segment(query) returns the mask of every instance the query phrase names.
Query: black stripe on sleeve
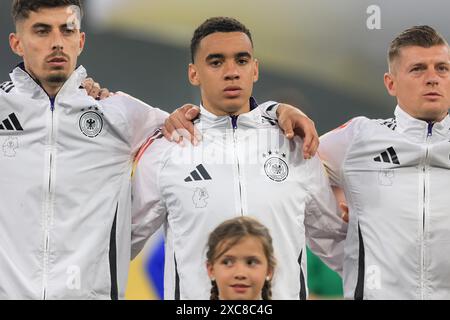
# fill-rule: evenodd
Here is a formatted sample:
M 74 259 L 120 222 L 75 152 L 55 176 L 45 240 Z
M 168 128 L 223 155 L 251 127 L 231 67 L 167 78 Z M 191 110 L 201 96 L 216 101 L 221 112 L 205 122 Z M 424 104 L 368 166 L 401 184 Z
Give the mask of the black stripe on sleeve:
M 302 268 L 302 256 L 303 250 L 302 250 L 299 257 L 298 262 L 300 266 L 300 300 L 306 300 L 306 288 L 305 279 Z
M 362 235 L 359 223 L 358 225 L 359 247 L 358 273 L 357 284 L 355 290 L 354 299 L 357 300 L 363 300 L 364 294 L 365 269 L 365 255 L 364 244 Z
M 174 255 L 175 269 L 175 294 L 174 296 L 175 300 L 180 300 L 180 281 L 178 272 L 177 268 L 177 264 L 175 256 Z
M 111 288 L 111 300 L 118 300 L 118 295 L 117 272 L 117 261 L 116 238 L 116 224 L 118 208 L 118 204 L 117 202 L 116 210 L 110 236 L 109 260 L 110 266 Z

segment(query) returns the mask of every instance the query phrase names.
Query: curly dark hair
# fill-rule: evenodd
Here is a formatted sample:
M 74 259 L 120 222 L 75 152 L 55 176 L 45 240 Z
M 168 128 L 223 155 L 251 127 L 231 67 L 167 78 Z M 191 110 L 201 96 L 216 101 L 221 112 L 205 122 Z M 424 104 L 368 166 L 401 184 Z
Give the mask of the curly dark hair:
M 241 32 L 246 34 L 249 38 L 253 47 L 253 42 L 251 34 L 248 28 L 236 19 L 228 17 L 214 17 L 208 19 L 201 24 L 194 32 L 191 42 L 191 57 L 192 63 L 194 63 L 194 59 L 200 43 L 202 39 L 206 37 L 211 34 L 219 32 Z

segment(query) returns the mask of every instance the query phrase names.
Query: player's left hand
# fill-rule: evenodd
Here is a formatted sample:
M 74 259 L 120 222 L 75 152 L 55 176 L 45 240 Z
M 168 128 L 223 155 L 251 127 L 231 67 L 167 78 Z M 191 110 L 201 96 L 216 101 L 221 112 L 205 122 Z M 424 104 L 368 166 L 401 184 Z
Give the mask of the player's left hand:
M 314 122 L 305 114 L 298 109 L 290 105 L 281 103 L 277 110 L 277 116 L 279 125 L 288 139 L 292 139 L 296 135 L 303 138 L 303 154 L 305 159 L 309 159 L 316 154 L 319 144 L 319 139 L 317 131 L 316 131 Z
M 107 89 L 108 88 L 101 88 L 100 84 L 96 82 L 91 78 L 86 78 L 82 83 L 82 87 L 86 90 L 87 94 L 97 100 L 102 100 L 107 98 L 114 94 Z

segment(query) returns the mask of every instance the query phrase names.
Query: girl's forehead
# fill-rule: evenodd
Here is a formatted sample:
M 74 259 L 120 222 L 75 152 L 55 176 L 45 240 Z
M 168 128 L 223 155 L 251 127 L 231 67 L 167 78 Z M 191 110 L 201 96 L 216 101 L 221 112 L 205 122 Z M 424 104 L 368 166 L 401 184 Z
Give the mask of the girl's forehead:
M 216 247 L 216 251 L 219 256 L 228 255 L 236 255 L 249 254 L 254 255 L 259 254 L 257 255 L 264 254 L 263 240 L 258 237 L 250 235 L 248 235 L 241 237 L 236 237 L 222 240 Z

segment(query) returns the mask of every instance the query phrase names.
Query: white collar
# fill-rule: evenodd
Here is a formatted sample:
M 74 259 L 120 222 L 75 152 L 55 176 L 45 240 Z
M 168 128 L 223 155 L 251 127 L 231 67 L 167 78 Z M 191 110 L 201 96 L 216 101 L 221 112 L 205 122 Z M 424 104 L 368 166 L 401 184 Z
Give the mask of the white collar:
M 17 90 L 23 93 L 28 93 L 34 97 L 42 97 L 44 96 L 48 98 L 48 96 L 44 89 L 19 65 L 10 73 L 10 77 L 14 84 Z M 58 93 L 58 96 L 69 95 L 74 93 L 80 86 L 82 82 L 87 76 L 86 70 L 82 65 L 74 71 Z
M 395 112 L 395 117 L 397 126 L 396 131 L 406 135 L 412 139 L 416 141 L 423 142 L 429 137 L 433 140 L 442 139 L 441 137 L 448 138 L 450 134 L 450 118 L 448 114 L 442 121 L 433 123 L 421 120 L 413 117 L 397 105 Z
M 233 121 L 232 117 L 228 115 L 220 116 L 214 114 L 209 111 L 200 103 L 200 114 L 199 119 L 201 123 L 201 127 L 204 129 L 213 128 L 218 128 L 233 129 Z M 235 120 L 238 128 L 255 128 L 259 126 L 262 122 L 262 115 L 261 110 L 258 106 L 255 99 L 251 98 L 250 104 L 253 110 L 239 115 Z

